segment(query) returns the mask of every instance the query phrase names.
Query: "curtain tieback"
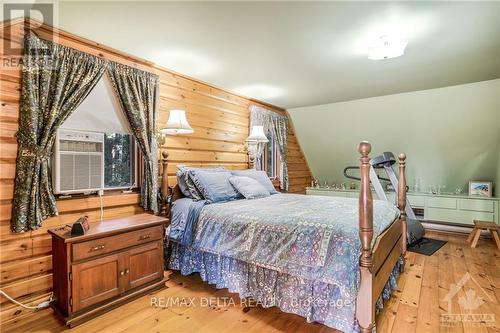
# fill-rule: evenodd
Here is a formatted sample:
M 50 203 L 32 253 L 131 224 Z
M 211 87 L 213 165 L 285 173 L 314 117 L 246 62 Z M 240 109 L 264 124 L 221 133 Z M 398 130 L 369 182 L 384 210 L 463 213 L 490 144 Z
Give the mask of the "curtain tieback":
M 36 145 L 26 145 L 21 143 L 20 146 L 20 153 L 22 157 L 34 157 L 42 160 L 46 160 L 51 158 L 52 154 L 51 150 L 46 151 L 48 150 L 43 149 Z

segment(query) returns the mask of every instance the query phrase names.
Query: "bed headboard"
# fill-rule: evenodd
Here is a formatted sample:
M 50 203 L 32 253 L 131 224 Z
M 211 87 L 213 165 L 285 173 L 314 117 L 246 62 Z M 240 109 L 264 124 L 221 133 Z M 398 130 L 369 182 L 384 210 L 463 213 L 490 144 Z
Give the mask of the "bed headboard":
M 176 200 L 184 197 L 177 183 L 173 186 L 169 186 L 168 175 L 168 161 L 169 153 L 165 148 L 161 153 L 161 163 L 162 167 L 161 171 L 160 200 L 160 215 L 170 217 L 170 212 L 171 204 Z M 273 184 L 279 192 L 279 181 L 275 180 L 274 179 Z M 251 168 L 251 163 L 249 159 L 247 162 L 249 168 Z
M 168 159 L 169 155 L 167 150 L 163 150 L 161 154 L 162 156 L 162 169 L 161 184 L 160 188 L 161 194 L 160 215 L 170 218 L 170 212 L 171 204 L 176 200 L 184 196 L 179 187 L 177 183 L 175 186 L 169 186 L 168 179 Z

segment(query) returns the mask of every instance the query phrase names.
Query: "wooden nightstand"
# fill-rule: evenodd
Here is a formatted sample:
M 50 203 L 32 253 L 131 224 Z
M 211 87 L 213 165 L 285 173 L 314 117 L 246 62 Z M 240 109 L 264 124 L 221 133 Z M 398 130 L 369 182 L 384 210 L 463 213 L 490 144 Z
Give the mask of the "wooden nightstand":
M 165 286 L 163 251 L 163 235 L 166 218 L 148 214 L 140 214 L 124 218 L 104 221 L 91 224 L 90 229 L 84 236 L 70 237 L 70 227 L 48 230 L 52 237 L 53 275 L 53 289 L 55 300 L 52 304 L 55 311 L 69 327 L 77 325 L 151 291 Z

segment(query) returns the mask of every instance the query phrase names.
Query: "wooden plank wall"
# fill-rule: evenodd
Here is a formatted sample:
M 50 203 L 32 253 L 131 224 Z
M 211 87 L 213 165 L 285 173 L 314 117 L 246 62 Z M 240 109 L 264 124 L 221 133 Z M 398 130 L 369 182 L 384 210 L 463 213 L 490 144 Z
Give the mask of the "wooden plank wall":
M 222 165 L 231 169 L 246 169 L 248 160 L 243 146 L 249 131 L 249 107 L 252 103 L 267 107 L 283 114 L 282 109 L 251 100 L 170 71 L 149 62 L 68 33 L 48 27 L 42 27 L 36 31 L 41 38 L 50 34 L 57 35 L 59 43 L 108 59 L 156 73 L 161 77 L 159 124 L 165 123 L 170 109 L 181 108 L 187 110 L 187 117 L 195 132 L 188 136 L 168 137 L 166 145 L 170 152 L 169 177 L 170 184 L 174 183 L 176 166 L 180 163 L 202 166 L 213 166 Z M 62 200 L 58 202 L 59 216 L 49 218 L 39 230 L 18 234 L 10 233 L 10 224 L 17 146 L 15 136 L 18 126 L 21 70 L 2 66 L 0 73 L 0 100 L 1 104 L 0 123 L 0 288 L 20 301 L 37 303 L 48 296 L 52 287 L 51 242 L 46 231 L 50 228 L 71 223 L 84 214 L 95 220 L 99 218 L 99 199 L 95 197 Z M 289 135 L 288 154 L 291 184 L 289 192 L 303 193 L 305 186 L 311 182 L 311 174 L 296 138 L 291 127 Z M 138 205 L 140 196 L 136 193 L 128 194 L 112 193 L 104 196 L 104 218 L 111 218 L 130 215 L 143 211 Z M 0 300 L 1 323 L 18 320 L 26 314 L 26 310 L 7 302 L 3 296 Z M 30 22 L 12 21 L 11 33 L 7 35 L 2 31 L 2 46 L 6 40 L 14 45 L 21 45 L 24 28 Z

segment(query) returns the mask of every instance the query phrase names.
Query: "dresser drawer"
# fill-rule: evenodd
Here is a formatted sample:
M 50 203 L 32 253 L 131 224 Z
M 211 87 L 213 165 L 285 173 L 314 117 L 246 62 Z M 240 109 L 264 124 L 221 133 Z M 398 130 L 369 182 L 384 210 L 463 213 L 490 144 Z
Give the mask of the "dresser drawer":
M 472 211 L 487 212 L 494 212 L 494 203 L 495 202 L 486 200 L 470 199 L 459 199 L 459 208 L 462 210 Z
M 414 207 L 425 207 L 425 197 L 423 196 L 421 196 L 407 195 L 407 199 L 408 199 L 411 206 Z
M 425 210 L 425 214 L 424 219 L 430 221 L 437 221 L 446 222 L 463 225 L 473 225 L 473 221 L 475 220 L 494 221 L 494 214 L 485 212 L 469 211 L 462 211 L 446 209 L 434 208 L 429 208 Z
M 457 199 L 453 198 L 432 197 L 428 197 L 427 200 L 427 207 L 437 208 L 448 209 L 457 209 Z
M 149 242 L 153 240 L 160 240 L 163 236 L 163 227 L 161 226 L 152 227 L 116 235 L 74 244 L 72 246 L 72 255 L 73 261 L 76 261 L 108 253 L 133 246 Z

